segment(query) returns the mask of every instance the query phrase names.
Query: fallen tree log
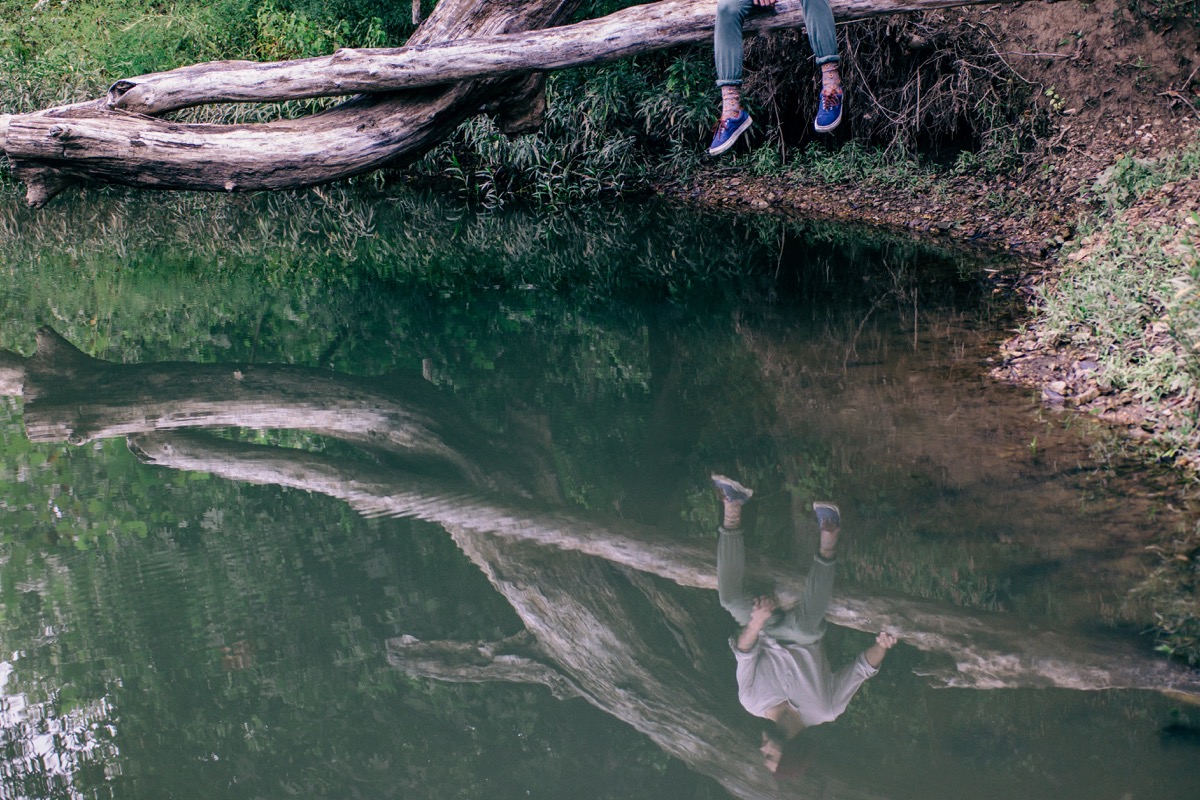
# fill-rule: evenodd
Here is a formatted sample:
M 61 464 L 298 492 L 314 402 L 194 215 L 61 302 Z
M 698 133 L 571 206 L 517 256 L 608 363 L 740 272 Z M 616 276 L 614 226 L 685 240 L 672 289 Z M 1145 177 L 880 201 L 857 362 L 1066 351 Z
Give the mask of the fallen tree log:
M 639 54 L 710 40 L 714 21 L 713 0 L 662 0 L 613 12 L 607 16 L 555 28 L 397 48 L 360 49 L 344 48 L 330 56 L 280 62 L 215 61 L 169 71 L 119 80 L 109 88 L 107 107 L 154 115 L 198 105 L 234 102 L 269 102 L 400 90 L 478 79 L 606 63 Z M 842 21 L 984 3 L 997 4 L 989 0 L 831 0 L 836 18 Z M 801 27 L 804 23 L 801 0 L 778 0 L 774 10 L 751 15 L 746 24 L 747 31 L 760 32 Z
M 114 82 L 106 100 L 25 115 L 0 117 L 0 149 L 7 153 L 17 177 L 27 184 L 27 202 L 39 207 L 74 180 L 98 180 L 146 188 L 232 191 L 291 188 L 337 180 L 366 172 L 398 159 L 417 157 L 446 136 L 462 121 L 486 108 L 503 108 L 505 98 L 517 91 L 528 101 L 528 85 L 517 75 L 608 61 L 709 38 L 713 24 L 712 0 L 667 0 L 631 8 L 600 19 L 544 30 L 566 18 L 578 0 L 489 1 L 485 0 L 442 0 L 404 48 L 390 50 L 344 50 L 324 58 L 268 64 L 217 62 Z M 306 118 L 253 125 L 174 124 L 145 116 L 205 103 L 285 100 L 367 93 L 374 93 Z M 976 4 L 984 0 L 833 0 L 834 13 L 842 20 Z M 774 13 L 762 14 L 748 24 L 752 31 L 796 27 L 804 22 L 799 0 L 780 0 Z M 395 90 L 435 86 L 446 87 L 396 95 Z M 511 116 L 530 126 L 521 110 Z
M 360 174 L 402 156 L 415 157 L 439 141 L 466 118 L 478 113 L 485 105 L 516 92 L 526 101 L 527 82 L 501 79 L 462 82 L 443 89 L 355 98 L 330 110 L 299 119 L 255 125 L 179 124 L 87 103 L 7 118 L 0 123 L 3 147 L 13 165 L 13 173 L 27 185 L 27 203 L 40 207 L 71 182 L 94 180 L 148 188 L 224 191 L 289 188 L 316 184 Z M 410 40 L 414 47 L 441 41 L 488 36 L 553 25 L 570 15 L 579 0 L 442 0 Z

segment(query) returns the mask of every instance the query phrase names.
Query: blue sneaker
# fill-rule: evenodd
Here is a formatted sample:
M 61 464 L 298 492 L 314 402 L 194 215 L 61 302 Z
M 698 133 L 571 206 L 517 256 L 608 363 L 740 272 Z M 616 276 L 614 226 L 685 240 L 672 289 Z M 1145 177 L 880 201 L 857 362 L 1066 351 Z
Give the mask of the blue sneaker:
M 818 111 L 814 123 L 814 129 L 819 133 L 826 133 L 831 131 L 839 125 L 842 119 L 843 93 L 840 89 L 832 92 L 821 91 Z
M 813 508 L 820 528 L 824 530 L 829 529 L 840 529 L 840 510 L 835 504 L 828 502 L 813 502 Z
M 723 501 L 743 503 L 749 500 L 753 494 L 752 490 L 729 478 L 722 475 L 714 474 L 711 477 L 715 488 Z
M 740 136 L 751 127 L 752 120 L 747 111 L 743 109 L 737 117 L 722 119 L 718 122 L 712 143 L 707 152 L 711 156 L 720 155 L 732 147 Z

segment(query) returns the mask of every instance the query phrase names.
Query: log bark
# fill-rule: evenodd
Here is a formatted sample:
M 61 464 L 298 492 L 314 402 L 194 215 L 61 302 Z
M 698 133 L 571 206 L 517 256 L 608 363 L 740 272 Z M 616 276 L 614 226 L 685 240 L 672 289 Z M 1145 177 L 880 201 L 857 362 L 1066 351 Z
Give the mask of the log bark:
M 105 101 L 0 119 L 0 150 L 6 150 L 16 176 L 27 184 L 27 202 L 40 207 L 74 180 L 96 180 L 147 188 L 234 191 L 290 188 L 318 184 L 361 174 L 402 158 L 416 158 L 485 106 L 497 107 L 511 91 L 522 91 L 527 73 L 598 63 L 706 39 L 713 28 L 712 0 L 669 0 L 630 8 L 604 18 L 542 31 L 566 18 L 579 0 L 530 1 L 442 0 L 404 48 L 389 50 L 342 50 L 329 57 L 271 64 L 216 62 L 114 82 Z M 318 115 L 257 125 L 185 125 L 145 116 L 204 103 L 270 101 L 346 95 L 372 92 Z M 835 13 L 842 20 L 974 4 L 984 0 L 832 0 Z M 799 0 L 780 0 L 777 9 L 750 21 L 750 30 L 799 27 L 803 19 Z M 527 131 L 541 116 L 517 113 L 511 131 Z M 438 86 L 397 96 L 396 90 Z
M 355 98 L 329 111 L 296 120 L 284 120 L 258 125 L 185 125 L 119 110 L 103 110 L 85 104 L 7 118 L 3 146 L 13 164 L 13 173 L 27 185 L 27 202 L 40 207 L 70 182 L 94 180 L 148 188 L 230 191 L 285 188 L 312 185 L 361 174 L 401 157 L 417 157 L 487 103 L 524 87 L 501 79 L 462 82 L 442 89 Z M 553 25 L 571 14 L 579 0 L 442 0 L 409 41 L 415 47 L 440 41 L 490 36 Z

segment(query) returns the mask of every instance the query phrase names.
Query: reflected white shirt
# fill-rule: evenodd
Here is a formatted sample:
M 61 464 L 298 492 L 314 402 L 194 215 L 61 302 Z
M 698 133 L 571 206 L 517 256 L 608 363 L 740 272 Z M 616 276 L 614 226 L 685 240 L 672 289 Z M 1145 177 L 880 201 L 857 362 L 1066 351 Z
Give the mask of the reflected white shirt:
M 843 713 L 854 695 L 865 680 L 877 673 L 878 669 L 869 665 L 863 652 L 834 676 L 830 667 L 821 642 L 805 645 L 789 643 L 785 645 L 764 634 L 760 634 L 753 647 L 745 653 L 736 647 L 736 637 L 729 641 L 737 660 L 737 677 L 740 702 L 754 716 L 765 717 L 768 710 L 787 700 L 797 712 L 807 727 L 832 721 Z

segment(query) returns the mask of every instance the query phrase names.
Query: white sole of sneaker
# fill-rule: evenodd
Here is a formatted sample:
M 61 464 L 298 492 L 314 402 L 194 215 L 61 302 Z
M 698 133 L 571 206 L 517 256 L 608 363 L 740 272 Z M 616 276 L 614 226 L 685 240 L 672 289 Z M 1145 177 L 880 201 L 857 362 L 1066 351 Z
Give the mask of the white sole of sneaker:
M 842 120 L 842 116 L 840 114 L 837 119 L 832 123 L 825 126 L 819 126 L 814 121 L 814 130 L 819 133 L 827 133 L 837 128 L 840 124 Z
M 753 121 L 751 117 L 747 117 L 744 123 L 737 128 L 724 143 L 717 147 L 710 147 L 707 152 L 711 156 L 719 155 L 730 149 L 737 141 L 745 131 L 749 129 Z

